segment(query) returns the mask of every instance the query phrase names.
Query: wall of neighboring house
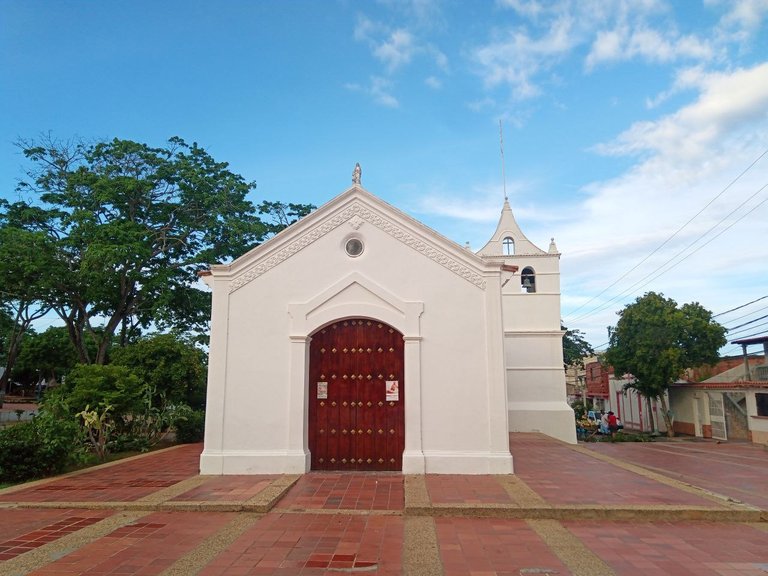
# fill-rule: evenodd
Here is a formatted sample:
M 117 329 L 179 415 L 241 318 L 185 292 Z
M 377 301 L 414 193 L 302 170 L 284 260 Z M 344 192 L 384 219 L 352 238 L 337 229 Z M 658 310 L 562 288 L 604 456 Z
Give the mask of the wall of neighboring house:
M 585 364 L 585 383 L 588 400 L 591 400 L 595 409 L 602 410 L 606 412 L 610 410 L 610 392 L 609 379 L 613 372 L 612 368 L 604 365 L 598 361 L 595 361 Z
M 728 385 L 724 385 L 718 389 L 711 384 L 691 384 L 676 386 L 670 390 L 670 404 L 676 416 L 674 427 L 676 433 L 691 435 L 706 438 L 712 438 L 712 420 L 709 401 L 711 397 L 722 398 L 727 440 L 741 440 L 768 445 L 768 416 L 760 416 L 757 409 L 756 394 L 768 392 L 768 387 L 763 383 L 738 382 L 739 389 L 729 389 Z
M 751 393 L 747 393 L 746 399 L 748 418 L 748 424 L 750 428 L 751 438 L 754 443 L 768 445 L 768 414 L 760 414 L 757 405 L 757 394 L 764 394 L 768 395 L 768 387 Z
M 632 389 L 624 390 L 624 386 L 629 383 L 629 379 L 618 378 L 611 376 L 609 380 L 609 410 L 613 410 L 623 422 L 625 429 L 643 432 L 652 432 L 654 428 L 648 412 L 648 401 Z M 656 429 L 660 432 L 665 433 L 667 428 L 662 413 L 662 404 L 654 398 L 651 402 L 651 412 Z

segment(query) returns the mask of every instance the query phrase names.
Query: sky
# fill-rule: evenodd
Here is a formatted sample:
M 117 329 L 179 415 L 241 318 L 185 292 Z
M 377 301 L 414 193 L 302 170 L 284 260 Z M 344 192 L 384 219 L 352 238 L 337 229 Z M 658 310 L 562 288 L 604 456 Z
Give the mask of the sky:
M 458 243 L 479 250 L 494 232 L 506 192 L 518 223 L 529 239 L 546 251 L 553 237 L 561 254 L 562 316 L 567 327 L 583 331 L 591 345 L 604 350 L 619 310 L 652 289 L 681 303 L 698 301 L 730 329 L 729 340 L 768 332 L 768 257 L 768 0 L 341 0 L 225 1 L 0 0 L 0 196 L 13 200 L 26 164 L 15 143 L 48 134 L 63 140 L 124 138 L 160 147 L 173 135 L 195 142 L 257 186 L 252 198 L 321 205 L 349 187 L 355 162 L 361 163 L 363 187 Z M 721 352 L 738 354 L 740 346 L 728 345 Z

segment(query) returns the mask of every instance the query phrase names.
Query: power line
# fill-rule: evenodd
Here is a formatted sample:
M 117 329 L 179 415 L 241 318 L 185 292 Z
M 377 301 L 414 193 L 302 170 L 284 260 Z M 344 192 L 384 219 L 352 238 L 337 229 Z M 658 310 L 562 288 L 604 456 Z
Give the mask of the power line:
M 737 339 L 741 340 L 753 337 L 761 336 L 765 335 L 765 331 L 761 331 L 759 332 L 742 336 L 741 336 Z
M 749 326 L 751 327 L 740 330 L 738 330 L 734 332 L 729 331 L 729 333 L 728 337 L 731 338 L 735 335 L 742 332 L 746 332 L 762 326 L 767 326 L 768 322 L 764 322 L 753 326 Z M 741 336 L 738 338 L 746 338 L 750 336 L 748 336 Z
M 588 317 L 597 312 L 604 310 L 612 303 L 629 293 L 636 292 L 635 288 L 642 288 L 651 282 L 678 265 L 716 239 L 721 235 L 754 211 L 768 201 L 768 198 L 760 202 L 708 240 L 704 243 L 676 262 L 675 260 L 702 239 L 719 226 L 742 207 L 765 189 L 768 188 L 768 184 L 765 184 L 754 193 L 735 208 L 728 214 L 665 262 L 648 274 L 606 302 L 590 311 L 576 318 L 571 320 L 571 322 L 581 320 Z
M 745 307 L 762 300 L 768 298 L 768 294 L 764 296 L 760 297 L 747 303 L 714 315 L 713 318 L 727 314 Z
M 747 322 L 731 328 L 726 329 L 729 331 L 729 332 L 748 325 L 763 319 L 768 318 L 768 315 L 765 315 Z
M 721 322 L 722 326 L 728 323 L 732 323 L 736 321 L 750 316 L 758 312 L 768 309 L 768 305 L 754 310 L 748 313 L 734 318 L 724 323 Z
M 623 274 L 616 280 L 595 296 L 572 311 L 571 315 L 583 308 L 609 290 L 650 258 L 674 238 L 709 207 L 714 202 L 719 198 L 739 180 L 756 164 L 768 153 L 768 148 L 761 154 L 700 210 L 684 224 L 649 254 L 634 266 Z M 584 316 L 582 316 L 576 319 L 580 319 Z

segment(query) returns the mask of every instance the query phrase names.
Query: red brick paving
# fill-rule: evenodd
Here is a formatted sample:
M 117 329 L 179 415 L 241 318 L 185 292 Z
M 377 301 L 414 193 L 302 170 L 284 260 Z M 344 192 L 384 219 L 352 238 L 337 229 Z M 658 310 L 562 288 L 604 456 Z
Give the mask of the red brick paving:
M 279 475 L 253 475 L 249 476 L 233 475 L 207 478 L 205 483 L 175 497 L 170 501 L 211 501 L 216 502 L 227 501 L 243 502 L 253 497 L 270 485 Z
M 322 473 L 304 474 L 272 511 L 263 517 L 209 563 L 200 574 L 246 574 L 293 575 L 338 574 L 340 570 L 389 575 L 403 573 L 404 483 L 402 474 Z M 738 523 L 565 521 L 563 525 L 618 574 L 717 574 L 721 576 L 748 576 L 768 573 L 768 532 Z M 518 476 L 551 504 L 692 504 L 716 507 L 714 503 L 575 451 L 560 442 L 535 434 L 512 434 L 511 441 Z M 158 574 L 224 527 L 237 513 L 156 512 L 53 561 L 34 575 L 85 574 L 93 575 Z M 546 568 L 567 575 L 569 571 L 525 521 L 488 518 L 435 517 L 440 557 L 446 574 L 501 575 L 542 573 Z M 599 444 L 589 448 L 649 468 L 664 468 L 671 477 L 716 488 L 716 492 L 746 493 L 754 503 L 768 494 L 768 478 L 764 449 L 737 445 L 661 444 Z M 1 501 L 55 500 L 131 501 L 196 475 L 200 445 L 172 450 L 4 495 Z M 21 509 L 0 509 L 0 540 L 13 555 L 113 514 L 109 511 Z M 509 497 L 494 476 L 426 476 L 425 481 L 433 503 L 509 503 Z M 174 500 L 245 501 L 263 490 L 275 476 L 206 477 L 204 483 Z M 390 514 L 366 514 L 374 510 Z
M 289 514 L 273 513 L 264 517 L 255 525 L 199 572 L 200 576 L 290 575 L 307 576 L 338 573 L 343 569 L 356 569 L 367 574 L 393 575 L 402 573 L 403 518 L 399 516 L 304 514 Z
M 278 503 L 277 508 L 312 509 L 374 510 L 402 510 L 404 506 L 404 482 L 402 474 L 362 473 L 332 473 L 319 472 L 303 475 L 284 498 Z
M 562 575 L 571 573 L 548 547 L 535 531 L 522 520 L 514 520 L 466 518 L 436 518 L 435 522 L 439 548 L 445 576 L 496 575 L 520 576 L 522 570 L 528 570 L 532 573 L 545 574 L 545 569 L 549 569 L 549 573 Z
M 51 576 L 84 575 L 99 576 L 132 574 L 137 575 L 155 575 L 168 568 L 181 557 L 191 551 L 207 537 L 221 529 L 235 517 L 232 513 L 168 513 L 151 513 L 132 524 L 120 528 L 105 536 L 30 574 L 40 576 Z
M 510 504 L 512 499 L 493 475 L 426 475 L 426 484 L 430 498 L 434 504 L 454 504 L 458 503 L 475 504 Z
M 91 517 L 101 519 L 109 516 L 113 513 L 106 511 L 96 511 L 69 509 L 18 509 L 3 509 L 0 513 L 0 542 L 17 539 L 27 533 L 35 531 L 58 522 L 71 516 Z
M 564 525 L 619 575 L 656 574 L 687 576 L 726 575 L 730 576 L 765 575 L 768 570 L 768 533 L 746 525 L 736 524 L 728 525 L 702 522 L 692 523 L 674 523 L 662 522 L 644 523 L 564 521 Z
M 603 461 L 595 459 L 570 449 L 566 444 L 554 441 L 542 435 L 524 434 L 512 434 L 511 447 L 515 460 L 515 473 L 531 488 L 547 501 L 554 504 L 646 505 L 655 504 L 692 505 L 716 507 L 712 501 L 658 482 Z M 637 446 L 629 447 L 629 443 L 625 443 L 627 451 Z M 629 460 L 635 460 L 633 455 Z
M 151 494 L 164 487 L 168 487 L 197 474 L 199 470 L 199 456 L 202 450 L 202 444 L 189 444 L 170 450 L 148 454 L 143 457 L 83 474 L 66 477 L 34 487 L 0 496 L 0 501 L 48 502 L 121 501 L 134 501 Z
M 630 458 L 633 463 L 660 471 L 666 475 L 768 510 L 768 453 L 765 447 L 751 444 L 702 442 L 660 442 L 630 446 L 623 444 L 597 443 L 584 445 L 593 450 L 622 459 Z M 736 476 L 738 481 L 734 482 Z
M 33 549 L 55 541 L 66 535 L 98 522 L 103 518 L 109 515 L 109 513 L 96 513 L 88 511 L 82 513 L 73 511 L 66 516 L 52 523 L 38 526 L 32 531 L 15 535 L 12 539 L 0 541 L 0 561 L 9 560 Z

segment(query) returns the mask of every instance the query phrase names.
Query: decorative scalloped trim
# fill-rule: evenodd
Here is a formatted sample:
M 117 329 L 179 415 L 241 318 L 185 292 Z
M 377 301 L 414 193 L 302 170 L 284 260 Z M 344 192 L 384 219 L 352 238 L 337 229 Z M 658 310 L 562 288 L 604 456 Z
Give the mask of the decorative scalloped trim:
M 414 250 L 431 259 L 470 283 L 482 289 L 486 289 L 486 282 L 483 277 L 444 253 L 420 240 L 357 202 L 355 202 L 345 210 L 316 227 L 262 262 L 252 267 L 232 280 L 229 285 L 229 292 L 232 293 L 281 263 L 352 218 L 359 218 L 375 226 Z

